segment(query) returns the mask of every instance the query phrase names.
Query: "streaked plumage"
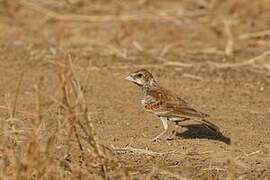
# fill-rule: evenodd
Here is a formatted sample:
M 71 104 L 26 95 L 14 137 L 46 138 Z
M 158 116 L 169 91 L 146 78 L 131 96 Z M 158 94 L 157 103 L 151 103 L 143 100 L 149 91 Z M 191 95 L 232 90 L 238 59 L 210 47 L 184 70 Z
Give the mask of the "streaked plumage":
M 165 130 L 161 134 L 157 136 L 154 140 L 161 138 L 168 130 L 168 121 L 172 121 L 178 123 L 184 121 L 190 120 L 192 118 L 197 118 L 197 120 L 202 122 L 210 129 L 214 131 L 219 132 L 219 128 L 212 123 L 204 119 L 205 118 L 209 117 L 209 115 L 198 111 L 188 105 L 188 103 L 182 99 L 172 92 L 160 86 L 156 81 L 151 73 L 145 69 L 141 69 L 130 74 L 126 79 L 136 84 L 142 89 L 143 93 L 143 98 L 141 102 L 145 110 L 154 114 L 158 116 L 162 121 Z

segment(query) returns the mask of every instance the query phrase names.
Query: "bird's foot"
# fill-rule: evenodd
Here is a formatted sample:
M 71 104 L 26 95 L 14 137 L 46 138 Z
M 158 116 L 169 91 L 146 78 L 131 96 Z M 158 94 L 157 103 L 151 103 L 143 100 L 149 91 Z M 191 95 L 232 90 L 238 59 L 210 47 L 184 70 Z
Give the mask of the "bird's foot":
M 159 140 L 164 140 L 164 137 L 167 133 L 166 129 L 165 131 L 164 131 L 158 135 L 154 138 L 151 140 L 154 142 L 161 141 Z
M 170 133 L 167 132 L 169 131 L 164 131 L 160 134 L 151 140 L 154 142 L 156 142 L 164 140 L 174 140 L 176 138 L 176 134 L 177 134 L 175 130 L 174 130 Z
M 177 133 L 174 129 L 170 134 L 167 135 L 166 140 L 172 140 L 176 139 L 177 135 Z

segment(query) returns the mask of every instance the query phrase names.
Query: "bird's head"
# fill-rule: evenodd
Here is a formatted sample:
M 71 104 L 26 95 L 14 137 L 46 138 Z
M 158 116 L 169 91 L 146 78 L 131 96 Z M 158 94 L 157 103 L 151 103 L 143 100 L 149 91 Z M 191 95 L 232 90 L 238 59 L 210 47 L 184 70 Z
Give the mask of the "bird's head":
M 157 85 L 157 83 L 154 78 L 152 74 L 148 71 L 144 69 L 139 69 L 141 70 L 138 70 L 134 72 L 129 74 L 130 75 L 125 78 L 125 79 L 139 86 L 140 87 L 145 88 L 149 88 L 156 87 Z

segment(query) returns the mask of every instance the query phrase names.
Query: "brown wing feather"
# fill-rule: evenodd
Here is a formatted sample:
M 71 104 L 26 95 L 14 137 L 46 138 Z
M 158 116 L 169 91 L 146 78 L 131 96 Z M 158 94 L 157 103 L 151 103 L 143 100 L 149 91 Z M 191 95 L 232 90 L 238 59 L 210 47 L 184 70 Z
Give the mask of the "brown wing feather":
M 169 102 L 174 103 L 180 105 L 188 105 L 188 103 L 169 90 L 165 89 L 161 87 L 158 88 L 153 90 L 149 90 L 148 92 L 148 96 L 149 95 L 156 99 L 157 100 L 164 102 Z
M 206 114 L 198 111 L 189 106 L 186 101 L 185 101 L 179 97 L 177 95 L 166 89 L 158 87 L 160 88 L 157 89 L 148 91 L 147 95 L 151 97 L 153 103 L 149 103 L 148 108 L 145 108 L 160 116 L 163 115 L 175 117 L 195 117 L 204 118 L 210 116 Z
M 168 103 L 162 108 L 167 109 L 171 109 L 173 110 L 169 113 L 167 114 L 170 116 L 182 116 L 195 117 L 204 118 L 210 116 L 206 114 L 198 111 L 188 106 L 180 106 L 176 104 L 168 104 Z

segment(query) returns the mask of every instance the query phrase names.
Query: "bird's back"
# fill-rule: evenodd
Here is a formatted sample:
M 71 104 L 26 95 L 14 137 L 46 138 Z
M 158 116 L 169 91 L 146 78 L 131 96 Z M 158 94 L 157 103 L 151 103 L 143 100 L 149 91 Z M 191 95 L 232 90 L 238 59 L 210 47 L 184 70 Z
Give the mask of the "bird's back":
M 146 91 L 145 94 L 143 101 L 143 104 L 146 111 L 151 112 L 159 116 L 174 117 L 195 117 L 204 118 L 210 116 L 206 114 L 198 111 L 189 106 L 188 103 L 181 98 L 179 97 L 171 91 L 161 87 L 156 87 L 158 88 L 151 89 Z

